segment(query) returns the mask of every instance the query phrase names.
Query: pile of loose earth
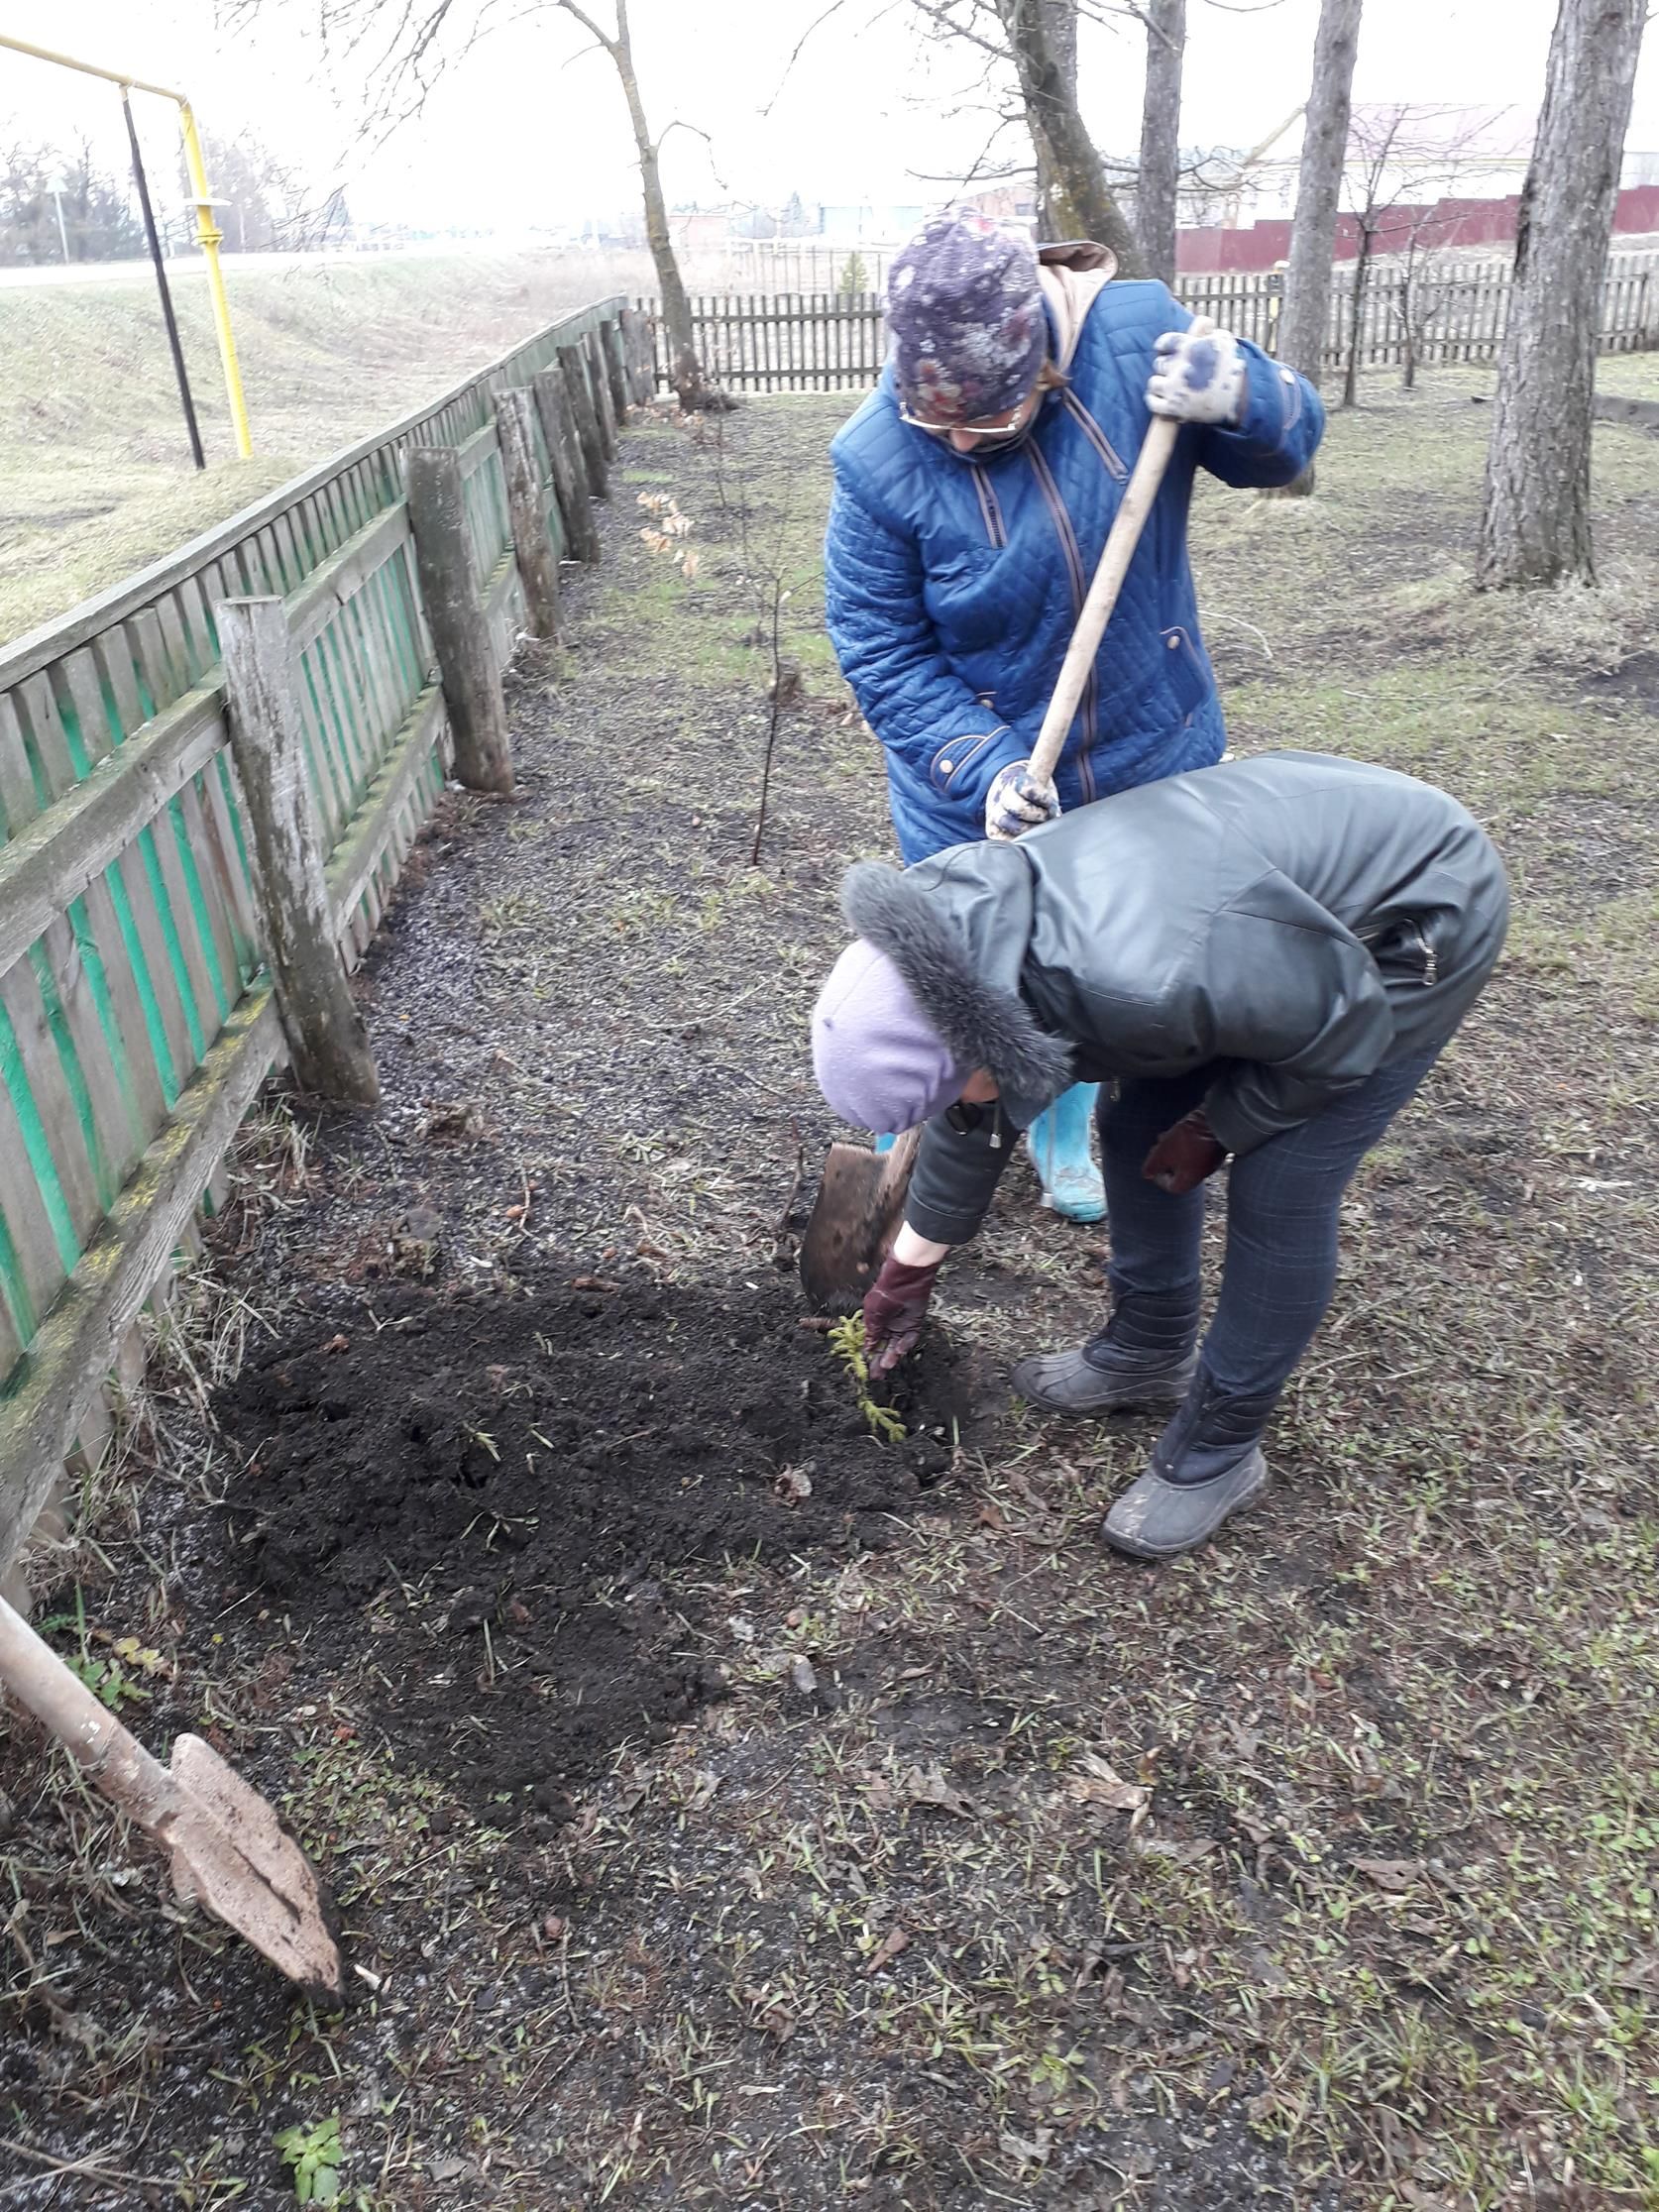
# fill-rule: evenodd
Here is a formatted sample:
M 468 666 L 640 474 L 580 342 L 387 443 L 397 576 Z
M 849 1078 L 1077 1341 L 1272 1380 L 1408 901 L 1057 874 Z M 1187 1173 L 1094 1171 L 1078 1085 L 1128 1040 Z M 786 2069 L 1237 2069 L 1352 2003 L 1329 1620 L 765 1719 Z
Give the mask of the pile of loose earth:
M 510 1810 L 562 1816 L 566 1791 L 628 1738 L 655 1740 L 725 1685 L 719 1670 L 687 1658 L 683 1596 L 667 1602 L 659 1578 L 692 1561 L 886 1547 L 892 1520 L 949 1466 L 964 1407 L 952 1358 L 941 1344 L 905 1381 L 895 1405 L 909 1432 L 903 1444 L 880 1443 L 825 1339 L 801 1326 L 799 1300 L 782 1282 L 722 1292 L 577 1279 L 524 1297 L 460 1299 L 416 1292 L 351 1336 L 316 1321 L 248 1368 L 218 1408 L 246 1463 L 230 1494 L 230 1557 L 308 1638 L 313 1659 L 347 1673 L 362 1657 L 367 1619 L 383 1698 L 376 1717 L 408 1757 L 445 1776 L 498 1825 Z

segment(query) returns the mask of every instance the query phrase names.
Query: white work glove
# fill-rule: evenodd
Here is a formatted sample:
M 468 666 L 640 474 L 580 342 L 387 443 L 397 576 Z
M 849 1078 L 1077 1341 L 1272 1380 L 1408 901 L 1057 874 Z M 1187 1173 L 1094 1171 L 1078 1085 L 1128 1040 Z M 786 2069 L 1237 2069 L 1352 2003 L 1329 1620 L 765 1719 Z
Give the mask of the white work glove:
M 1234 426 L 1240 420 L 1246 396 L 1246 361 L 1234 335 L 1219 329 L 1200 336 L 1190 330 L 1161 334 L 1155 344 L 1155 365 L 1146 393 L 1149 411 L 1171 419 L 1211 425 Z
M 1057 792 L 1052 780 L 1033 778 L 1029 759 L 1012 763 L 1000 770 L 989 787 L 985 805 L 986 835 L 996 841 L 1015 841 L 1031 828 L 1059 817 L 1060 807 Z

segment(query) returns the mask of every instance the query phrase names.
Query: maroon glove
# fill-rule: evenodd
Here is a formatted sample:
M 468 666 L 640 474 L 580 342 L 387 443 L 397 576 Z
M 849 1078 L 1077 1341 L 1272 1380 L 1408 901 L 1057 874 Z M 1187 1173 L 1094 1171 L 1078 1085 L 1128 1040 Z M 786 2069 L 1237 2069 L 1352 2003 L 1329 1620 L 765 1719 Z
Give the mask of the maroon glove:
M 923 1329 L 940 1263 L 907 1267 L 889 1256 L 862 1303 L 865 1328 L 864 1355 L 871 1378 L 887 1375 L 916 1347 Z
M 1227 1155 L 1211 1130 L 1202 1108 L 1193 1110 L 1161 1135 L 1143 1162 L 1142 1174 L 1166 1192 L 1173 1195 L 1188 1194 L 1221 1165 Z

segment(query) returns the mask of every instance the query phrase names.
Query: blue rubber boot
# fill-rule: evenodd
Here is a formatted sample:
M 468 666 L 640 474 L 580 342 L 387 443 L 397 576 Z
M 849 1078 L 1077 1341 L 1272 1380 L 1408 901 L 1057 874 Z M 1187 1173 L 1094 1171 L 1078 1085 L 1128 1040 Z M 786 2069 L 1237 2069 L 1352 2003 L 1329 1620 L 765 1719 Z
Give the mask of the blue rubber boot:
M 1099 1085 L 1078 1083 L 1064 1092 L 1032 1125 L 1028 1133 L 1028 1147 L 1044 1187 L 1044 1202 L 1064 1218 L 1081 1223 L 1100 1222 L 1107 1214 L 1103 1179 L 1091 1154 L 1090 1137 Z

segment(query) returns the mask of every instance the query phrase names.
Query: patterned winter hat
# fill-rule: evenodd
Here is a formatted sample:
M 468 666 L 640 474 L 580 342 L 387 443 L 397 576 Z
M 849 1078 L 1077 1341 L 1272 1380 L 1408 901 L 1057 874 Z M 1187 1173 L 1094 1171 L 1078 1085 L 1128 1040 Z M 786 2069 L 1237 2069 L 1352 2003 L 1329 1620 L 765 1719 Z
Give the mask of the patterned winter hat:
M 957 210 L 938 215 L 896 257 L 889 276 L 888 314 L 896 379 L 903 403 L 941 425 L 969 422 L 1013 408 L 1031 392 L 1048 352 L 1049 336 L 1036 250 L 1030 240 L 976 213 Z

